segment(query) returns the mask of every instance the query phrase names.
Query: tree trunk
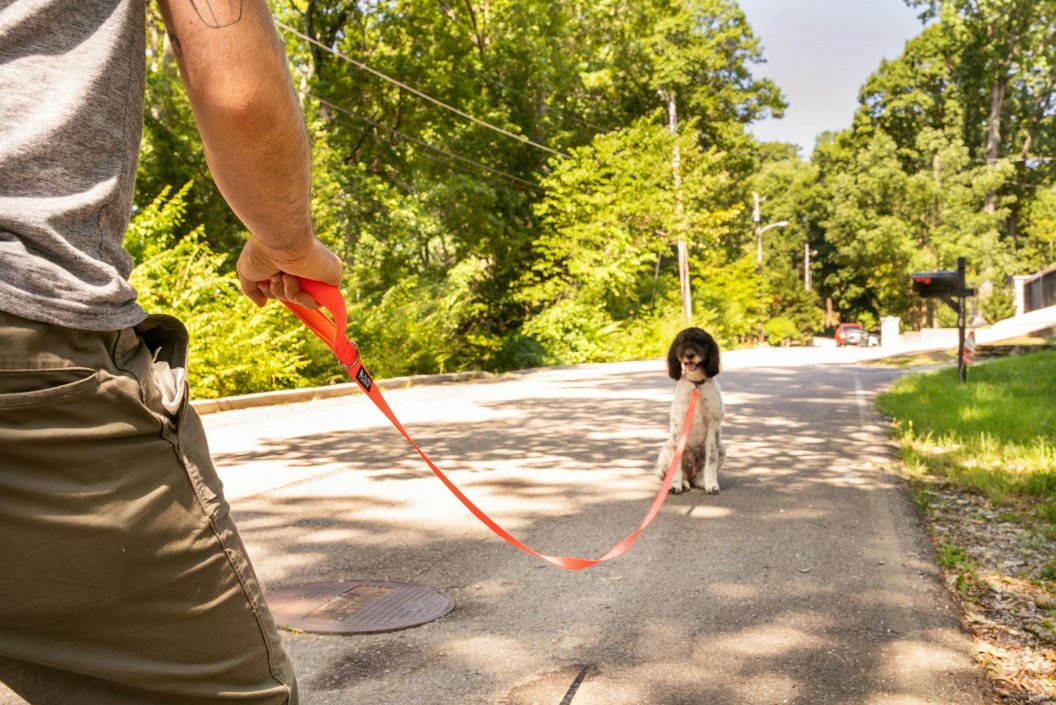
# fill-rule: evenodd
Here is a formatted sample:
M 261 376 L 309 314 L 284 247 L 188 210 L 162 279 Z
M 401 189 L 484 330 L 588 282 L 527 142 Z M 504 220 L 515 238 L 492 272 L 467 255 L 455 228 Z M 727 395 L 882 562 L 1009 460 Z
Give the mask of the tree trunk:
M 988 135 L 986 151 L 986 164 L 991 167 L 996 165 L 999 159 L 1001 142 L 1001 115 L 1006 94 L 1008 80 L 1006 71 L 995 82 L 992 88 L 991 94 L 990 113 L 988 121 Z M 991 192 L 986 196 L 985 209 L 986 213 L 991 214 L 996 212 L 997 192 Z

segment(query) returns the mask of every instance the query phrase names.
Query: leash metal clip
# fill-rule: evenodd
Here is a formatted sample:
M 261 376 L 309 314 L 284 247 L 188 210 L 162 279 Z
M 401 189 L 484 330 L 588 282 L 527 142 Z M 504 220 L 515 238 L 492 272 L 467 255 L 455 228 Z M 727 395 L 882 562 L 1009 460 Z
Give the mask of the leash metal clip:
M 360 350 L 356 343 L 345 336 L 342 341 L 350 345 L 354 352 L 354 357 L 350 363 L 345 363 L 338 357 L 336 358 L 338 363 L 343 367 L 351 374 L 354 369 L 362 364 Z M 337 343 L 335 339 L 334 347 L 336 348 Z

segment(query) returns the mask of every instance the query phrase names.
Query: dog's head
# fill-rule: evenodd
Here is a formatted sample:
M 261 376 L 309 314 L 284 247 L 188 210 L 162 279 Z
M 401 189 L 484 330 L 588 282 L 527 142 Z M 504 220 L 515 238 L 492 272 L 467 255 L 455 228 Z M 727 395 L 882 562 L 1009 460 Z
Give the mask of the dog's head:
M 718 375 L 720 370 L 720 353 L 718 345 L 710 334 L 700 328 L 694 327 L 682 330 L 674 339 L 667 356 L 669 374 L 676 382 L 684 375 L 691 381 L 700 382 Z

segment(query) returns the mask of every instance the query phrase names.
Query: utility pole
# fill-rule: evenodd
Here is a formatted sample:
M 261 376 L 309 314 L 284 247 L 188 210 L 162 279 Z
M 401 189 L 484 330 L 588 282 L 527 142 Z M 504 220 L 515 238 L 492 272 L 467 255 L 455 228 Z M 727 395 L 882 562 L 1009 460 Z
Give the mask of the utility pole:
M 680 286 L 683 314 L 687 323 L 692 322 L 692 308 L 689 275 L 688 248 L 684 236 L 685 226 L 681 184 L 680 163 L 680 151 L 677 142 L 673 148 L 672 167 L 675 190 L 675 221 L 678 232 L 677 242 Z M 674 91 L 660 94 L 668 99 L 669 125 L 669 130 L 672 137 L 677 137 L 677 128 L 678 124 L 676 100 Z
M 757 265 L 756 270 L 757 274 L 761 276 L 763 270 L 762 247 L 761 206 L 762 199 L 757 192 L 753 192 L 754 205 L 753 212 L 753 219 L 757 243 L 756 260 Z
M 762 237 L 765 232 L 774 228 L 782 228 L 789 225 L 789 221 L 780 221 L 763 226 L 761 223 L 761 204 L 765 199 L 765 197 L 760 197 L 758 193 L 753 192 L 754 205 L 753 212 L 753 220 L 755 227 L 756 242 L 757 246 L 756 251 L 756 273 L 761 277 L 763 270 Z
M 816 250 L 811 250 L 809 242 L 806 242 L 804 248 L 804 278 L 805 290 L 809 292 L 812 290 L 812 283 L 811 260 L 812 255 L 818 254 Z
M 762 243 L 762 237 L 765 232 L 774 228 L 785 227 L 789 225 L 789 221 L 779 221 L 762 227 L 761 210 L 761 203 L 766 198 L 760 197 L 758 193 L 753 192 L 754 207 L 753 208 L 753 220 L 755 228 L 756 242 L 756 271 L 759 278 L 761 292 L 765 290 L 765 285 L 762 280 L 763 268 Z M 759 343 L 762 344 L 765 340 L 764 324 L 760 320 L 759 333 Z

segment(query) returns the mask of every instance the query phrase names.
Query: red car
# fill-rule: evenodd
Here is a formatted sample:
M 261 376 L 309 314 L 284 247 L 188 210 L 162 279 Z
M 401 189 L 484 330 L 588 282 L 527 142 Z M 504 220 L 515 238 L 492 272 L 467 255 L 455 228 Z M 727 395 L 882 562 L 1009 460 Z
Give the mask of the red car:
M 846 345 L 868 345 L 868 334 L 862 325 L 857 323 L 842 323 L 838 325 L 835 334 L 835 339 L 837 347 L 842 347 Z

